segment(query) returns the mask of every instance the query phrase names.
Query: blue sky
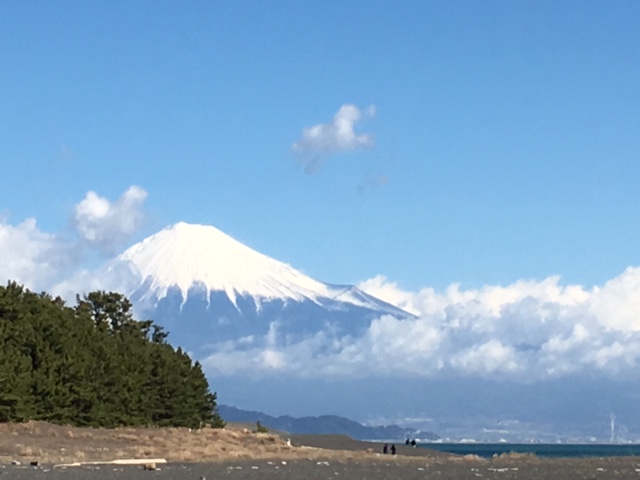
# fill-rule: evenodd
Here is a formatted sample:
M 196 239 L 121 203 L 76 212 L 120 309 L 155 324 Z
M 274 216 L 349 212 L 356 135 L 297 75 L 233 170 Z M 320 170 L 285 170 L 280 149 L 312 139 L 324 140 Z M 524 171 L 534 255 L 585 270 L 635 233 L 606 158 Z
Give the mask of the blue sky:
M 292 265 L 319 280 L 339 283 L 356 283 L 380 274 L 410 290 L 430 286 L 440 290 L 457 281 L 469 288 L 561 275 L 563 282 L 591 287 L 611 279 L 639 263 L 640 137 L 640 4 L 634 1 L 500 2 L 353 1 L 203 2 L 14 2 L 0 4 L 0 163 L 0 209 L 5 227 L 35 217 L 40 232 L 70 235 L 74 207 L 91 191 L 114 202 L 133 184 L 147 191 L 142 226 L 122 242 L 122 247 L 179 220 L 214 225 L 253 248 Z M 344 105 L 354 107 L 361 117 L 351 122 L 355 142 L 341 143 L 330 125 Z M 304 142 L 305 129 L 320 125 L 324 143 Z M 321 161 L 313 174 L 302 168 L 307 160 Z M 292 146 L 305 144 L 303 156 Z

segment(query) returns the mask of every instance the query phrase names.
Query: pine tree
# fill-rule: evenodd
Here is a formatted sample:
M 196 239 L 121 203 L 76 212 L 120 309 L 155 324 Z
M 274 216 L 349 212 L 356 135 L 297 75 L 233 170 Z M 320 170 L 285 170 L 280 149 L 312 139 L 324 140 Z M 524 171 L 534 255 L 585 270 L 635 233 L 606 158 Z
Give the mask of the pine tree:
M 13 282 L 9 282 L 6 287 L 0 287 L 0 421 L 27 421 L 33 419 L 62 423 L 108 427 L 127 425 L 187 426 L 194 427 L 209 425 L 220 427 L 225 424 L 216 412 L 216 395 L 210 392 L 208 383 L 199 363 L 194 363 L 182 349 L 175 350 L 166 340 L 168 334 L 150 320 L 138 321 L 133 318 L 131 302 L 122 295 L 111 292 L 92 292 L 77 300 L 75 308 L 67 307 L 60 298 L 53 299 L 46 293 L 36 294 Z

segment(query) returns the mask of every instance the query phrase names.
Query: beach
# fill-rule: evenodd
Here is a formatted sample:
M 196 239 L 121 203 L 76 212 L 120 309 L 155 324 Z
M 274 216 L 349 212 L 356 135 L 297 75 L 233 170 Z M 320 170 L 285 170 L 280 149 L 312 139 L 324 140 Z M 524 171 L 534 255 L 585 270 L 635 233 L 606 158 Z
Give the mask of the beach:
M 487 460 L 473 455 L 460 456 L 397 444 L 397 455 L 382 455 L 382 443 L 357 441 L 342 435 L 290 435 L 273 432 L 257 433 L 242 425 L 231 425 L 223 429 L 96 429 L 59 426 L 38 422 L 23 424 L 0 424 L 0 479 L 92 480 L 111 479 L 141 480 L 146 479 L 218 479 L 315 480 L 325 479 L 376 480 L 437 478 L 442 480 L 457 479 L 539 480 L 544 479 L 594 480 L 640 478 L 640 457 L 577 458 L 553 459 L 524 454 L 504 454 Z M 137 465 L 118 465 L 110 462 L 138 458 L 141 463 Z M 151 459 L 167 460 L 155 462 Z
M 57 468 L 47 465 L 38 467 L 12 466 L 3 465 L 0 471 L 0 478 L 21 480 L 34 479 L 63 480 L 93 480 L 112 479 L 145 480 L 151 478 L 159 480 L 179 479 L 210 480 L 222 478 L 240 480 L 260 479 L 271 480 L 323 480 L 340 478 L 354 480 L 409 480 L 431 478 L 446 480 L 481 479 L 520 480 L 542 480 L 546 479 L 579 480 L 631 479 L 639 477 L 640 459 L 627 457 L 602 459 L 544 460 L 519 459 L 508 461 L 479 461 L 475 460 L 427 459 L 423 462 L 409 461 L 398 457 L 381 460 L 360 460 L 338 461 L 328 458 L 324 460 L 313 459 L 289 460 L 252 460 L 197 463 L 172 463 L 159 465 L 157 470 L 147 471 L 139 466 L 94 466 Z

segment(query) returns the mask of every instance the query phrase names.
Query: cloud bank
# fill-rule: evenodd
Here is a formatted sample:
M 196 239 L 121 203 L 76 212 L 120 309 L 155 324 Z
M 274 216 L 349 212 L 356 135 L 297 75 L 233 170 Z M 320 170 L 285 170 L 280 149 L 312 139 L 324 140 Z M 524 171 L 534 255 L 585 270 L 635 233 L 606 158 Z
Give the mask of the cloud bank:
M 7 219 L 0 219 L 0 280 L 3 284 L 10 280 L 20 283 L 35 291 L 46 291 L 73 299 L 73 295 L 77 292 L 87 291 L 87 285 L 102 288 L 112 283 L 120 283 L 120 274 L 114 275 L 113 282 L 106 276 L 87 272 L 79 269 L 87 254 L 94 252 L 102 254 L 111 254 L 133 235 L 140 226 L 143 218 L 142 206 L 147 195 L 143 189 L 133 185 L 123 193 L 121 197 L 112 202 L 91 191 L 75 206 L 71 221 L 73 233 L 70 239 L 61 234 L 52 234 L 41 231 L 38 227 L 35 219 L 30 218 L 15 226 L 8 223 Z
M 273 323 L 269 336 L 222 344 L 203 362 L 207 368 L 219 374 L 255 374 L 282 373 L 304 377 L 316 376 L 361 378 L 383 376 L 437 378 L 474 377 L 497 380 L 533 381 L 560 378 L 571 375 L 605 375 L 611 378 L 637 378 L 640 367 L 640 268 L 628 268 L 625 272 L 603 285 L 589 290 L 577 285 L 561 285 L 559 277 L 550 277 L 541 281 L 520 281 L 508 286 L 486 286 L 480 289 L 463 290 L 454 284 L 441 293 L 427 287 L 416 292 L 404 291 L 381 275 L 358 285 L 365 291 L 417 315 L 415 319 L 400 320 L 387 316 L 374 320 L 361 337 L 340 337 L 331 332 L 320 332 L 294 343 L 278 332 L 278 325 Z
M 35 219 L 30 218 L 15 226 L 11 225 L 4 220 L 0 220 L 0 260 L 2 281 L 13 280 L 19 283 L 28 285 L 32 290 L 38 291 L 46 289 L 57 276 L 61 268 L 67 264 L 75 261 L 72 249 L 68 248 L 65 242 L 57 236 L 45 233 L 39 230 Z
M 356 133 L 355 128 L 357 123 L 361 120 L 363 113 L 359 108 L 351 104 L 343 104 L 331 121 L 327 123 L 314 125 L 303 129 L 302 136 L 292 145 L 291 150 L 302 165 L 306 173 L 312 174 L 317 172 L 327 155 L 340 152 L 372 147 L 374 143 L 373 135 L 366 133 Z M 373 105 L 364 110 L 364 116 L 373 117 L 377 111 Z
M 114 254 L 121 245 L 134 233 L 139 229 L 143 219 L 142 206 L 147 197 L 147 193 L 142 188 L 135 186 L 130 186 L 117 201 L 111 202 L 92 191 L 88 192 L 83 200 L 76 205 L 73 220 L 75 229 L 80 237 L 92 247 L 106 254 Z

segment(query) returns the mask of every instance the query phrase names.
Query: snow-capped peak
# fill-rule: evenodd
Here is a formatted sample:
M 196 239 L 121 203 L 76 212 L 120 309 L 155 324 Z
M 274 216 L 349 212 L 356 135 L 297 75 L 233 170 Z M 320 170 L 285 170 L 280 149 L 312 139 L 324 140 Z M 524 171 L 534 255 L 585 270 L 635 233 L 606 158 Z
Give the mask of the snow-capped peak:
M 165 297 L 171 287 L 177 287 L 181 292 L 184 301 L 190 288 L 196 286 L 204 286 L 207 291 L 224 291 L 234 304 L 237 295 L 248 295 L 259 298 L 272 299 L 276 298 L 301 300 L 327 296 L 329 292 L 328 286 L 309 277 L 289 266 L 251 249 L 214 227 L 181 222 L 168 227 L 136 244 L 119 256 L 119 260 L 131 263 L 139 273 L 142 283 L 147 284 L 150 293 L 158 299 Z

